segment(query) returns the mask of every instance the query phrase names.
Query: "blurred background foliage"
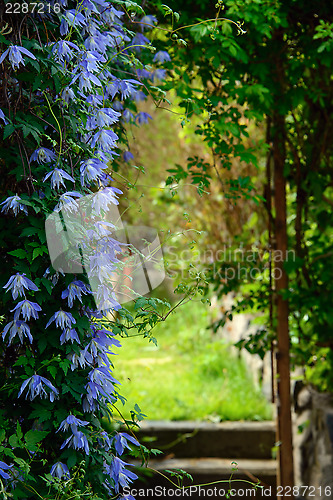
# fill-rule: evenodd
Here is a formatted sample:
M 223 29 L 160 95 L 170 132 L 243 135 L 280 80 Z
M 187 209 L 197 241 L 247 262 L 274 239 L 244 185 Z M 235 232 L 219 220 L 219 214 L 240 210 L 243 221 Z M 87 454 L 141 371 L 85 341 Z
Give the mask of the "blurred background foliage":
M 166 94 L 154 95 L 144 109 L 155 119 L 149 129 L 128 126 L 128 141 L 135 158 L 125 169 L 131 183 L 137 187 L 123 208 L 135 205 L 136 209 L 127 211 L 131 223 L 139 221 L 158 227 L 161 231 L 166 262 L 170 272 L 185 293 L 195 282 L 207 297 L 216 297 L 221 310 L 223 297 L 232 292 L 237 298 L 229 312 L 223 312 L 214 324 L 216 331 L 234 312 L 249 312 L 260 317 L 258 330 L 239 345 L 262 355 L 274 347 L 276 340 L 275 288 L 268 271 L 275 249 L 275 189 L 273 175 L 275 163 L 282 160 L 287 184 L 288 242 L 290 257 L 285 264 L 289 277 L 289 286 L 284 295 L 289 301 L 292 367 L 303 367 L 303 378 L 321 390 L 333 390 L 333 349 L 332 338 L 333 316 L 331 304 L 333 268 L 332 225 L 332 123 L 333 97 L 331 70 L 333 43 L 333 22 L 330 1 L 314 5 L 303 0 L 250 0 L 215 2 L 205 0 L 200 2 L 170 1 L 167 8 L 158 1 L 150 3 L 151 13 L 165 16 L 165 28 L 153 30 L 152 35 L 160 50 L 168 50 L 173 62 L 162 63 L 169 77 L 160 85 Z M 231 267 L 236 269 L 247 267 L 247 273 L 230 278 L 227 274 Z M 244 255 L 236 251 L 240 249 L 257 255 L 255 261 L 244 259 Z M 221 259 L 220 249 L 227 248 L 231 253 Z

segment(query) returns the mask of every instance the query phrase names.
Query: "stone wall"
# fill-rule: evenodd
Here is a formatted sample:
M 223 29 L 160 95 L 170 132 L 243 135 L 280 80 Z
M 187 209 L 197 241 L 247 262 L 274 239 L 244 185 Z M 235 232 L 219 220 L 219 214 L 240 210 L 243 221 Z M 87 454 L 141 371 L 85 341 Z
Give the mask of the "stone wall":
M 333 395 L 329 394 L 320 394 L 309 386 L 305 386 L 300 382 L 296 382 L 294 390 L 294 412 L 293 416 L 294 434 L 295 484 L 300 485 L 313 486 L 316 488 L 303 497 L 309 500 L 313 499 L 318 500 L 333 498 Z M 330 494 L 324 494 L 327 486 L 326 493 L 332 492 Z M 320 486 L 322 491 L 320 496 Z

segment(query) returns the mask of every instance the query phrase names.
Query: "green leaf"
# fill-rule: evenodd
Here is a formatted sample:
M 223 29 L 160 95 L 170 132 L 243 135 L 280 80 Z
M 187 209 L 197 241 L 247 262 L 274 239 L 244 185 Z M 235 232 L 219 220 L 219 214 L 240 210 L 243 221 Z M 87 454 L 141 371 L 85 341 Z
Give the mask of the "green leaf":
M 57 372 L 57 368 L 54 366 L 51 365 L 47 367 L 47 371 L 51 374 L 51 376 L 55 379 Z
M 18 439 L 22 439 L 23 435 L 23 433 L 20 425 L 18 421 L 17 424 L 17 431 L 16 431 Z
M 27 252 L 25 250 L 21 249 L 16 249 L 18 250 L 15 250 L 8 252 L 8 254 L 18 258 L 21 259 L 23 259 L 27 257 Z
M 0 432 L 0 444 L 5 438 L 5 436 L 6 434 L 4 429 L 1 429 Z
M 4 140 L 10 136 L 15 130 L 15 127 L 11 124 L 9 124 L 4 127 L 4 128 L 3 138 Z
M 33 260 L 40 255 L 44 254 L 43 253 L 43 249 L 41 248 L 36 248 L 33 250 L 32 259 Z
M 31 451 L 35 451 L 39 448 L 36 445 L 42 441 L 48 433 L 49 432 L 43 431 L 33 430 L 29 430 L 25 435 L 24 437 L 27 448 Z

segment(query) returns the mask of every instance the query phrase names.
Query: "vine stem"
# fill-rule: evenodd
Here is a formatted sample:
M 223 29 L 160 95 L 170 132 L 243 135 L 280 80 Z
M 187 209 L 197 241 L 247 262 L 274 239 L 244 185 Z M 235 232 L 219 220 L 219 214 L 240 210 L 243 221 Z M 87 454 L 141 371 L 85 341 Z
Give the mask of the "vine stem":
M 60 158 L 62 149 L 62 141 L 63 141 L 61 128 L 60 124 L 53 111 L 49 101 L 45 92 L 43 92 L 43 94 L 46 100 L 50 111 L 57 124 L 59 131 L 60 140 L 59 147 L 59 152 L 57 162 L 57 166 L 59 163 Z

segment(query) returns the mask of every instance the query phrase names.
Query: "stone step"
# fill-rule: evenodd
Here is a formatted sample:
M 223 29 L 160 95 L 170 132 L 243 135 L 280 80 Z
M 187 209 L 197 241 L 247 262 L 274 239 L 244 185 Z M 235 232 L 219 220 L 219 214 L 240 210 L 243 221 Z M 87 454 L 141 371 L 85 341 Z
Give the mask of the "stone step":
M 140 430 L 136 432 L 140 441 L 148 447 L 160 449 L 164 454 L 183 458 L 199 458 L 212 457 L 223 459 L 231 457 L 235 460 L 240 459 L 272 459 L 272 449 L 275 444 L 275 422 L 268 421 L 256 422 L 226 422 L 216 423 L 189 421 L 146 421 L 140 423 Z

